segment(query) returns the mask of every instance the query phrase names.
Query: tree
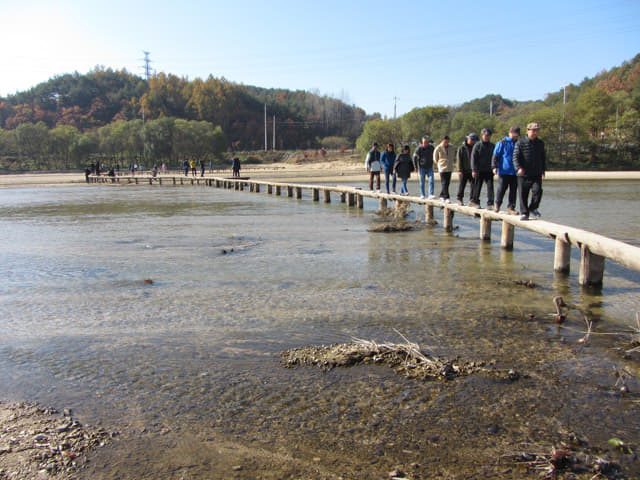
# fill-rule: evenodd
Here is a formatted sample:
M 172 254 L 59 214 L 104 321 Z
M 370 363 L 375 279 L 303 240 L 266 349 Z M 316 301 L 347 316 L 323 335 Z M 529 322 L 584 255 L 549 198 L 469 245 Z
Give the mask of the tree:
M 49 132 L 51 141 L 51 151 L 57 163 L 56 168 L 68 168 L 71 164 L 70 160 L 76 144 L 80 136 L 79 132 L 75 127 L 67 125 L 60 125 Z
M 143 133 L 144 148 L 147 156 L 152 162 L 159 162 L 165 159 L 170 159 L 173 148 L 174 119 L 165 117 L 146 122 L 142 131 Z
M 360 153 L 365 154 L 370 148 L 374 141 L 381 145 L 391 143 L 397 145 L 401 143 L 402 139 L 401 127 L 399 118 L 389 120 L 375 120 L 366 122 L 362 133 L 356 142 L 356 148 Z
M 434 135 L 443 133 L 448 125 L 449 108 L 441 106 L 432 107 L 416 108 L 401 117 L 401 123 L 402 139 L 409 140 L 419 141 L 425 134 Z
M 47 127 L 42 121 L 36 124 L 30 123 L 24 123 L 18 126 L 15 131 L 16 142 L 21 160 L 30 167 L 36 170 L 42 168 L 44 157 L 49 148 L 49 131 Z

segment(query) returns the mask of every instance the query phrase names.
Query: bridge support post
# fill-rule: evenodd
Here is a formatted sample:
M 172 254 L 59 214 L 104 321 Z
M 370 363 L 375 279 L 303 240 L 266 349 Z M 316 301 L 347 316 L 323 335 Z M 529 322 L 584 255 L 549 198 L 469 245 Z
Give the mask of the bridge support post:
M 344 192 L 340 192 L 340 195 L 341 203 L 345 203 L 346 201 L 347 194 Z
M 355 193 L 349 193 L 348 191 L 347 196 L 347 202 L 348 206 L 354 206 L 355 204 Z
M 281 187 L 280 185 L 276 185 L 275 188 L 275 194 L 276 196 L 280 196 L 281 194 Z
M 445 207 L 444 212 L 444 222 L 443 226 L 445 231 L 448 232 L 452 232 L 453 230 L 453 223 L 454 211 Z
M 386 198 L 380 198 L 379 201 L 379 209 L 382 210 L 386 209 L 388 204 Z
M 293 187 L 291 186 L 287 186 L 287 196 L 289 197 L 293 197 Z
M 299 199 L 303 198 L 302 197 L 302 188 L 300 187 L 295 187 L 296 198 Z
M 363 209 L 364 203 L 364 199 L 363 195 L 357 194 L 356 195 L 356 200 L 357 206 L 359 209 Z
M 425 204 L 425 218 L 426 222 L 432 224 L 435 222 L 434 215 L 434 209 L 433 205 L 429 204 Z
M 568 274 L 570 270 L 570 264 L 571 244 L 564 241 L 561 237 L 556 237 L 555 241 L 554 262 L 554 272 Z
M 602 285 L 604 269 L 604 257 L 592 253 L 585 244 L 581 246 L 581 263 L 579 277 L 579 284 L 583 286 L 594 285 Z
M 268 184 L 267 187 L 267 194 L 273 194 L 273 186 L 270 184 Z
M 254 192 L 259 193 L 260 193 L 260 184 L 256 183 L 255 185 L 254 183 Z
M 312 199 L 314 202 L 318 202 L 319 200 L 319 191 L 317 188 L 313 188 L 312 191 Z
M 502 224 L 501 247 L 507 250 L 513 250 L 514 234 L 515 230 L 515 226 L 503 220 Z
M 331 203 L 331 198 L 330 194 L 331 194 L 330 190 L 323 190 L 324 202 L 325 203 Z
M 484 241 L 490 241 L 491 237 L 491 222 L 492 224 L 491 218 L 487 215 L 481 215 L 480 228 L 480 239 Z

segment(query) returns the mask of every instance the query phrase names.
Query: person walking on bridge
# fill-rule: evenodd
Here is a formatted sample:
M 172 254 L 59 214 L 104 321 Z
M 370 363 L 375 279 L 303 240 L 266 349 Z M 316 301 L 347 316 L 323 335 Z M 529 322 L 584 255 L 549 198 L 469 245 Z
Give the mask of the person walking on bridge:
M 538 210 L 542 195 L 542 180 L 545 176 L 546 168 L 546 152 L 544 142 L 538 138 L 540 125 L 536 122 L 532 122 L 527 125 L 527 136 L 519 140 L 516 144 L 514 150 L 513 161 L 517 174 L 520 206 L 521 220 L 529 220 L 530 214 L 535 218 L 540 218 L 541 214 Z M 531 200 L 529 203 L 529 193 L 531 193 Z
M 390 193 L 389 184 L 390 177 L 392 177 L 392 192 L 395 193 L 396 185 L 396 175 L 394 172 L 394 168 L 396 157 L 393 143 L 388 143 L 385 150 L 382 154 L 380 158 L 381 163 L 383 167 L 385 176 L 385 183 L 386 193 L 389 194 Z
M 493 173 L 491 167 L 491 162 L 495 146 L 491 141 L 492 131 L 488 128 L 483 128 L 481 132 L 481 142 L 475 143 L 472 150 L 471 159 L 472 175 L 474 179 L 473 190 L 473 199 L 468 205 L 477 208 L 481 208 L 480 201 L 480 197 L 483 183 L 487 183 L 487 208 L 492 208 L 494 203 L 494 196 Z
M 493 173 L 498 175 L 498 186 L 496 196 L 495 211 L 499 212 L 506 190 L 509 189 L 507 211 L 510 214 L 516 214 L 516 204 L 517 182 L 516 170 L 513 164 L 513 151 L 516 143 L 520 135 L 520 128 L 517 126 L 512 126 L 509 131 L 508 135 L 497 143 L 493 152 L 492 163 Z
M 419 178 L 421 198 L 424 199 L 426 195 L 425 188 L 425 180 L 428 176 L 428 193 L 430 199 L 435 198 L 434 193 L 434 183 L 433 156 L 434 148 L 430 141 L 429 136 L 425 135 L 422 139 L 421 145 L 414 151 L 413 158 L 414 168 L 419 174 Z
M 373 185 L 374 177 L 377 181 L 377 190 L 380 191 L 380 180 L 381 162 L 380 160 L 381 156 L 378 150 L 378 144 L 374 142 L 371 149 L 368 153 L 365 160 L 365 167 L 367 172 L 369 172 L 369 190 L 373 190 Z
M 463 199 L 466 186 L 468 182 L 470 187 L 469 201 L 471 202 L 473 198 L 473 179 L 471 165 L 471 155 L 474 144 L 480 140 L 476 133 L 470 133 L 456 152 L 456 171 L 458 172 L 459 184 L 457 195 L 457 203 L 460 205 L 464 205 Z
M 455 149 L 450 143 L 450 139 L 446 134 L 442 139 L 441 143 L 435 148 L 433 155 L 433 162 L 434 166 L 437 166 L 441 181 L 441 188 L 440 199 L 446 203 L 450 203 L 449 187 L 455 160 Z
M 405 145 L 402 150 L 402 154 L 398 155 L 394 164 L 394 173 L 400 178 L 402 182 L 400 194 L 403 195 L 409 195 L 407 184 L 407 182 L 410 177 L 411 173 L 414 169 L 412 160 L 409 154 L 410 149 L 408 145 Z

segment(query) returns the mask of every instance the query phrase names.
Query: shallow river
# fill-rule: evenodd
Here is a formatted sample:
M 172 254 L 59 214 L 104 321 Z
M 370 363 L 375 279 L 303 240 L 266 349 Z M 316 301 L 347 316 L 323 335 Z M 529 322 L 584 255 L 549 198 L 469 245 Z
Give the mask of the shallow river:
M 453 234 L 444 233 L 440 225 L 392 235 L 366 231 L 380 222 L 375 201 L 366 200 L 364 209 L 311 201 L 307 191 L 303 200 L 203 187 L 95 186 L 0 189 L 0 382 L 3 400 L 35 400 L 58 408 L 71 407 L 79 419 L 121 432 L 114 444 L 95 453 L 84 478 L 187 478 L 384 478 L 396 468 L 413 478 L 521 478 L 538 475 L 503 460 L 510 452 L 558 446 L 568 431 L 587 439 L 591 446 L 604 448 L 613 436 L 635 445 L 640 443 L 639 357 L 623 358 L 622 352 L 640 307 L 640 274 L 607 261 L 603 289 L 582 289 L 577 285 L 578 255 L 574 248 L 570 277 L 553 275 L 553 241 L 516 228 L 514 251 L 501 251 L 497 223 L 492 243 L 479 242 L 477 221 L 456 214 Z M 522 377 L 510 383 L 478 374 L 445 382 L 408 380 L 381 366 L 363 366 L 327 371 L 309 367 L 284 369 L 277 352 L 298 346 L 348 342 L 354 337 L 378 341 L 403 342 L 394 329 L 436 356 L 482 362 L 495 370 L 515 369 Z M 587 229 L 640 246 L 640 206 L 638 182 L 548 182 L 541 209 L 545 219 Z M 552 298 L 558 294 L 575 306 L 562 326 L 554 324 Z M 629 395 L 620 395 L 613 369 L 627 368 Z M 586 345 L 578 343 L 585 330 L 584 314 L 593 320 L 597 333 Z M 637 463 L 617 457 L 631 476 L 640 474 Z M 415 206 L 409 220 L 425 218 L 422 209 Z M 532 280 L 536 289 L 517 284 Z

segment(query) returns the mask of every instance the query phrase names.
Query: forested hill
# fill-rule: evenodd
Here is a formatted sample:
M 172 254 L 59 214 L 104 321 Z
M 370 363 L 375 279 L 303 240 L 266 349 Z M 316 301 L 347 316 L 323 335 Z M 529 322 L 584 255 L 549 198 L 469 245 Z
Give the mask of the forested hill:
M 0 129 L 13 130 L 22 124 L 42 122 L 50 129 L 63 125 L 75 127 L 82 133 L 122 120 L 129 121 L 140 119 L 153 120 L 164 117 L 197 121 L 205 121 L 222 128 L 228 142 L 242 149 L 258 149 L 264 145 L 264 107 L 266 103 L 269 130 L 273 125 L 275 115 L 277 149 L 309 148 L 317 139 L 332 136 L 347 137 L 352 143 L 360 132 L 366 114 L 363 110 L 333 98 L 303 91 L 293 91 L 246 86 L 215 77 L 190 80 L 170 74 L 160 73 L 150 78 L 148 82 L 124 70 L 118 71 L 97 67 L 88 74 L 67 74 L 55 77 L 28 90 L 0 99 Z

